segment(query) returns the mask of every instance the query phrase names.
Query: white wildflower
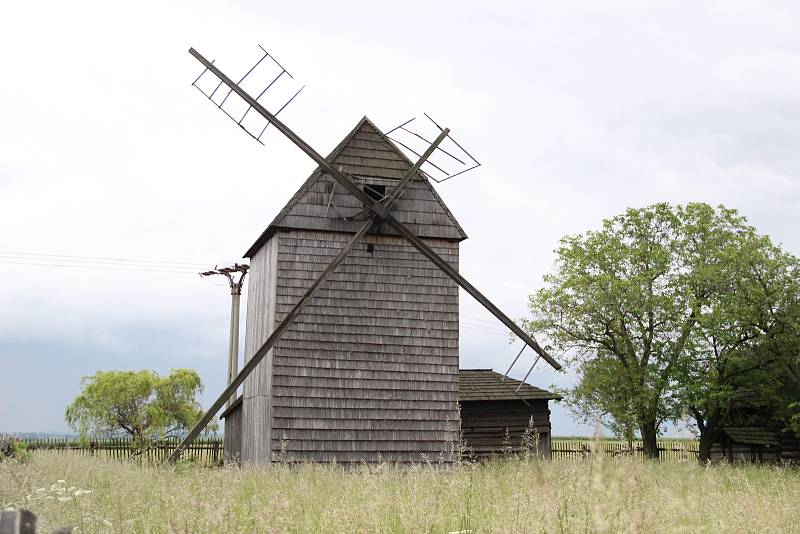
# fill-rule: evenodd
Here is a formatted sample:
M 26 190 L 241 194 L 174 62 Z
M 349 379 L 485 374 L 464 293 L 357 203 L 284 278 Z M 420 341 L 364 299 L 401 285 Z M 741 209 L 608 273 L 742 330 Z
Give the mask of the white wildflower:
M 71 497 L 59 497 L 58 500 L 59 502 L 63 503 L 67 502 L 71 500 Z
M 65 480 L 64 479 L 61 479 L 57 480 L 57 483 L 60 484 L 64 484 L 65 482 Z
M 102 521 L 105 526 L 109 526 L 109 527 L 113 525 L 114 524 L 110 521 L 106 519 L 102 519 L 104 520 Z

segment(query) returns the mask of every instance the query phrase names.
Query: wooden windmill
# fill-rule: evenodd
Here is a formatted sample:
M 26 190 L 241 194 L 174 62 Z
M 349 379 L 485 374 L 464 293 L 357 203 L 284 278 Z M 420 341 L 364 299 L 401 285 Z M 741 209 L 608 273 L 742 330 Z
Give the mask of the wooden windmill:
M 314 172 L 245 255 L 251 259 L 244 366 L 169 459 L 174 462 L 244 382 L 244 395 L 226 411 L 226 445 L 240 450 L 243 463 L 267 463 L 286 453 L 291 459 L 325 461 L 415 461 L 442 453 L 446 443 L 458 440 L 458 286 L 467 291 L 544 360 L 558 370 L 561 366 L 516 324 L 457 272 L 458 243 L 467 237 L 420 168 L 450 135 L 448 128 L 439 128 L 439 134 L 413 163 L 365 116 L 326 159 L 193 48 L 189 53 L 234 94 L 319 164 Z

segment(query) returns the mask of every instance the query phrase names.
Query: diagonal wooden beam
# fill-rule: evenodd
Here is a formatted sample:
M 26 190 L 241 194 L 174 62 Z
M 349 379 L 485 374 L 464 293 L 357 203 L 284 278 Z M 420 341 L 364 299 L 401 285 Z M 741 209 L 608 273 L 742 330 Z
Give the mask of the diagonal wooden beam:
M 310 287 L 270 335 L 260 349 L 245 364 L 242 369 L 183 440 L 176 448 L 167 460 L 168 463 L 174 463 L 181 455 L 184 449 L 202 432 L 231 396 L 264 358 L 305 307 L 313 298 L 323 284 L 359 241 L 367 232 L 374 222 L 372 218 L 363 223 L 356 233 Z
M 558 371 L 562 366 L 554 359 L 531 337 L 452 267 L 409 229 L 394 218 L 385 206 L 370 197 L 349 178 L 339 171 L 321 155 L 210 62 L 191 47 L 189 52 L 209 70 L 227 85 L 313 160 L 327 173 L 335 179 L 357 198 L 379 218 L 386 221 L 404 238 L 464 289 L 554 368 Z
M 395 219 L 384 205 L 375 201 L 365 193 L 350 179 L 340 172 L 329 162 L 302 139 L 224 74 L 214 65 L 191 47 L 189 52 L 210 71 L 235 92 L 311 158 L 326 172 L 339 182 L 377 216 L 387 222 L 403 237 L 472 296 L 554 368 L 561 369 L 561 365 L 548 354 L 539 344 L 453 268 L 404 225 Z
M 250 359 L 184 439 L 167 459 L 168 463 L 174 463 L 181 455 L 183 451 L 205 428 L 226 402 L 274 346 L 283 334 L 307 305 L 313 298 L 328 278 L 379 218 L 377 214 L 365 221 L 362 225 L 310 287 L 270 335 L 262 346 Z M 401 190 L 406 187 L 422 165 L 447 135 L 448 130 L 446 129 L 423 154 L 420 158 L 404 176 L 399 183 L 396 191 Z

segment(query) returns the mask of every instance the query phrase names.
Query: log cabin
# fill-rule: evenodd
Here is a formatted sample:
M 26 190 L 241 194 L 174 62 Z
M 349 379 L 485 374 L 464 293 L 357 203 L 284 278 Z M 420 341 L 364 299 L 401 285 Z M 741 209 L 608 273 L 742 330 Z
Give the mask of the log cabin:
M 461 369 L 459 373 L 459 399 L 461 412 L 460 417 L 462 437 L 468 454 L 483 458 L 512 453 L 519 453 L 527 447 L 530 452 L 537 452 L 541 457 L 549 459 L 551 455 L 551 433 L 549 400 L 561 400 L 561 396 L 500 374 L 489 369 Z

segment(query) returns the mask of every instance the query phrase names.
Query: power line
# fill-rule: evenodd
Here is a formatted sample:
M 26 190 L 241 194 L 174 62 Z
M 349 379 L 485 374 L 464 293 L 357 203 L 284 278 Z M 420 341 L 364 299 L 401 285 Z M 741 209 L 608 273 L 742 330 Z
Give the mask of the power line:
M 497 319 L 489 320 L 472 316 L 470 316 L 462 314 L 461 317 L 475 321 L 478 321 L 490 324 L 495 325 L 498 323 Z
M 461 328 L 485 334 L 500 336 L 508 338 L 508 333 L 504 333 L 497 331 L 486 330 L 475 327 L 465 324 L 461 324 L 460 327 Z
M 504 335 L 508 334 L 509 330 L 500 328 L 491 327 L 487 325 L 473 322 L 468 318 L 461 318 L 460 321 L 462 324 L 466 324 L 471 326 L 475 328 L 504 334 Z
M 103 262 L 122 262 L 144 264 L 181 265 L 196 267 L 206 266 L 206 263 L 195 263 L 176 261 L 148 260 L 88 256 L 56 254 L 35 253 L 6 251 L 0 251 L 0 256 L 4 257 L 9 256 L 23 256 L 18 259 L 27 259 L 28 257 L 45 259 L 56 258 L 71 259 L 85 261 L 95 263 L 99 262 L 91 260 L 100 260 Z
M 179 264 L 170 264 L 165 262 L 162 264 L 136 263 L 132 262 L 124 263 L 101 260 L 80 260 L 62 259 L 55 257 L 20 257 L 0 254 L 0 260 L 11 260 L 21 262 L 57 262 L 61 265 L 88 266 L 100 266 L 155 269 L 176 269 L 185 270 L 188 272 L 197 272 L 197 268 L 193 269 Z
M 56 264 L 42 263 L 20 262 L 4 261 L 0 260 L 0 264 L 33 266 L 63 268 L 87 269 L 94 270 L 119 271 L 165 273 L 190 274 L 195 275 L 199 274 L 190 270 L 180 271 L 182 270 L 152 269 L 148 269 L 105 266 L 98 266 L 75 264 Z

